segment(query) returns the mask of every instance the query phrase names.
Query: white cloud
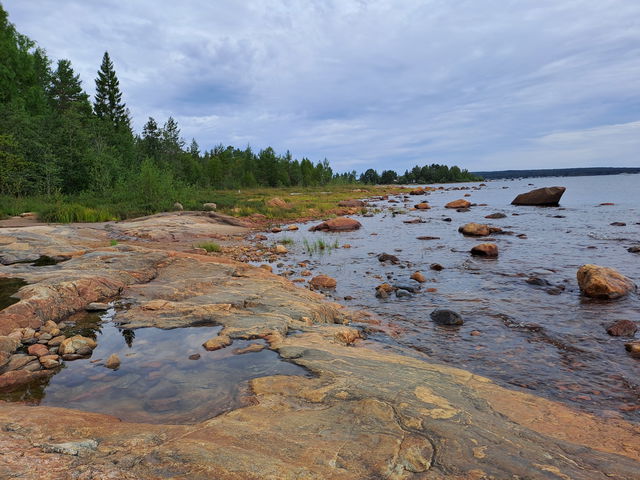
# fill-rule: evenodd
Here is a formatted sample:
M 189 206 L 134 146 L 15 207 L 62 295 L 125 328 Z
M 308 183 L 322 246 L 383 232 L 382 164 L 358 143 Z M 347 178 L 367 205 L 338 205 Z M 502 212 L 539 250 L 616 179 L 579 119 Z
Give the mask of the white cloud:
M 449 3 L 439 0 L 290 0 L 209 2 L 205 0 L 178 2 L 139 0 L 132 2 L 85 0 L 5 0 L 4 4 L 17 28 L 42 44 L 53 58 L 69 58 L 90 91 L 104 49 L 110 52 L 138 130 L 149 115 L 162 122 L 171 114 L 177 119 L 187 140 L 194 136 L 205 149 L 218 143 L 272 147 L 317 160 L 328 157 L 336 169 L 375 167 L 403 170 L 417 163 L 445 162 L 478 171 L 499 168 L 510 162 L 523 169 L 544 165 L 540 152 L 552 153 L 555 162 L 568 167 L 608 161 L 605 150 L 615 148 L 616 165 L 639 165 L 637 154 L 603 135 L 583 134 L 563 147 L 549 145 L 549 138 L 634 123 L 640 122 L 640 27 L 640 3 L 623 0 L 538 0 L 534 2 L 505 2 L 501 0 L 463 0 Z

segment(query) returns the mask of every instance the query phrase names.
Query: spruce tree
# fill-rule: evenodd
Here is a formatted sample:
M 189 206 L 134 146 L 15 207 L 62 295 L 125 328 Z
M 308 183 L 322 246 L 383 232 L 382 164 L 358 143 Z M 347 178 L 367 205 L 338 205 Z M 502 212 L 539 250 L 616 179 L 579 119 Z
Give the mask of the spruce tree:
M 107 120 L 115 127 L 125 126 L 129 128 L 130 122 L 128 109 L 122 99 L 122 92 L 120 91 L 119 82 L 115 72 L 113 63 L 110 58 L 108 52 L 105 52 L 103 58 L 101 66 L 96 79 L 96 90 L 94 102 L 94 110 L 97 117 Z

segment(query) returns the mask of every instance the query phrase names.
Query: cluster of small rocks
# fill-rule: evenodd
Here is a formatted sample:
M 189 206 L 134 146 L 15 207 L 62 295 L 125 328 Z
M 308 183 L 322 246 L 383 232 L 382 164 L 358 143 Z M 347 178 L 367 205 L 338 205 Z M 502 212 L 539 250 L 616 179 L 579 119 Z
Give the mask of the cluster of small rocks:
M 64 322 L 57 323 L 52 321 L 47 321 L 40 329 L 26 328 L 17 329 L 6 336 L 0 336 L 0 388 L 13 386 L 18 383 L 24 383 L 30 381 L 33 376 L 27 374 L 45 370 L 51 373 L 61 366 L 63 360 L 69 361 L 89 356 L 97 345 L 93 339 L 77 335 L 68 338 L 61 332 L 66 326 Z

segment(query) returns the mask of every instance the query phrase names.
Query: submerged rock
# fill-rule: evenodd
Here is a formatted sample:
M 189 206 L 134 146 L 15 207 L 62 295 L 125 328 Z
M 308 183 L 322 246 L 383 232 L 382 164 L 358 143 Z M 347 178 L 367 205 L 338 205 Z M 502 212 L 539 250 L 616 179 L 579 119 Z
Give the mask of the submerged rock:
M 112 353 L 108 358 L 105 363 L 105 367 L 110 369 L 115 370 L 119 368 L 121 364 L 121 361 L 119 357 L 116 353 Z
M 505 217 L 508 216 L 503 213 L 497 212 L 489 215 L 487 215 L 483 218 L 492 219 L 496 219 L 507 218 Z
M 359 221 L 346 217 L 339 217 L 332 219 L 328 220 L 310 228 L 310 231 L 318 231 L 341 232 L 357 230 L 362 226 Z
M 387 283 L 384 283 L 376 287 L 376 297 L 381 298 L 386 298 L 397 289 L 394 287 Z
M 619 320 L 610 325 L 607 329 L 607 333 L 612 336 L 634 336 L 637 330 L 637 326 L 634 322 L 629 320 L 623 319 L 624 320 Z
M 452 310 L 444 309 L 437 309 L 432 311 L 430 315 L 431 319 L 436 323 L 441 325 L 454 326 L 462 325 L 464 321 L 460 314 Z
M 636 290 L 636 285 L 628 278 L 612 268 L 589 264 L 581 266 L 577 273 L 577 279 L 580 289 L 584 295 L 592 298 L 609 299 L 615 299 L 623 297 Z
M 533 190 L 529 192 L 518 195 L 511 203 L 514 205 L 549 206 L 558 205 L 561 197 L 567 188 L 559 186 L 555 186 L 553 187 L 546 187 Z
M 398 264 L 400 261 L 397 256 L 391 254 L 383 253 L 377 257 L 380 262 L 390 262 L 393 264 Z

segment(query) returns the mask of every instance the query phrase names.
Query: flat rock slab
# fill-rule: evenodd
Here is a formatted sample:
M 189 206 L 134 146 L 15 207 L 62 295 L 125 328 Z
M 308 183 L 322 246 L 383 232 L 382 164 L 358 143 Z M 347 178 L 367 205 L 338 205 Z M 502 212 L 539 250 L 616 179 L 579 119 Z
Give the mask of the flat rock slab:
M 314 377 L 270 376 L 252 380 L 253 403 L 194 425 L 156 425 L 122 422 L 111 416 L 65 409 L 5 403 L 0 410 L 0 475 L 29 479 L 103 478 L 140 479 L 174 478 L 205 479 L 484 479 L 634 479 L 640 470 L 639 426 L 619 420 L 601 419 L 528 394 L 508 390 L 469 372 L 386 351 L 380 344 L 359 339 L 357 329 L 350 329 L 347 342 L 342 324 L 358 319 L 345 309 L 264 270 L 224 259 L 141 248 L 95 250 L 45 271 L 24 270 L 30 284 L 19 291 L 21 301 L 0 313 L 0 325 L 7 329 L 18 313 L 37 322 L 55 319 L 108 293 L 118 293 L 131 308 L 116 314 L 115 320 L 128 328 L 158 327 L 172 328 L 215 323 L 223 327 L 219 334 L 234 338 L 264 338 L 280 356 L 309 370 Z

